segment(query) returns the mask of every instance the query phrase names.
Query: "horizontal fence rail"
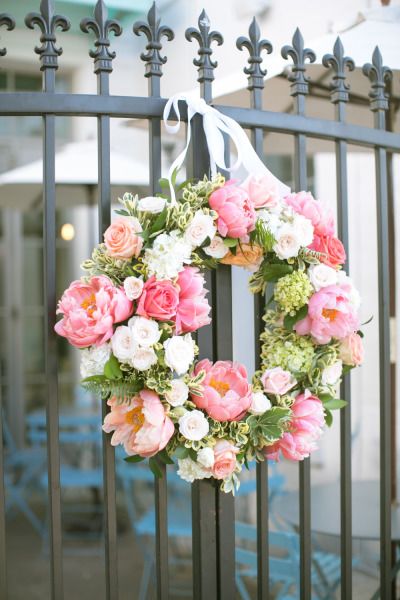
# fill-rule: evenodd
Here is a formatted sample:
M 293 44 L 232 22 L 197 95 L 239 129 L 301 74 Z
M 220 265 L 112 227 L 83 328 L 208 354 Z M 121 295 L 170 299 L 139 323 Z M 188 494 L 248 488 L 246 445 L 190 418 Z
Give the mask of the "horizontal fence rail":
M 267 74 L 268 58 L 263 56 L 274 51 L 270 42 L 262 37 L 256 19 L 251 22 L 247 36 L 240 36 L 236 42 L 237 49 L 248 51 L 247 64 L 243 70 L 248 79 L 249 107 L 234 107 L 213 103 L 212 88 L 217 63 L 213 57 L 213 46 L 224 44 L 222 34 L 212 30 L 207 14 L 203 10 L 196 26 L 185 31 L 186 40 L 197 44 L 197 55 L 193 62 L 198 71 L 200 94 L 203 99 L 250 131 L 252 144 L 261 160 L 265 157 L 264 147 L 270 133 L 289 135 L 294 139 L 294 181 L 297 192 L 307 188 L 307 143 L 311 138 L 331 142 L 335 145 L 338 229 L 347 252 L 349 244 L 348 212 L 349 208 L 347 162 L 349 143 L 373 150 L 375 158 L 377 211 L 380 373 L 380 598 L 395 598 L 392 576 L 392 559 L 396 549 L 391 537 L 392 411 L 392 392 L 390 378 L 390 289 L 388 229 L 393 200 L 388 175 L 388 153 L 400 153 L 400 134 L 387 130 L 386 115 L 390 101 L 385 88 L 391 75 L 378 50 L 374 52 L 371 64 L 364 65 L 363 74 L 371 83 L 369 98 L 359 97 L 365 105 L 370 102 L 371 127 L 346 122 L 346 107 L 350 100 L 347 72 L 355 68 L 338 38 L 331 54 L 324 55 L 322 65 L 331 72 L 330 101 L 333 107 L 331 120 L 305 116 L 306 98 L 312 95 L 314 87 L 307 74 L 307 65 L 316 61 L 313 50 L 306 47 L 300 31 L 296 30 L 291 43 L 281 48 L 282 57 L 290 61 L 290 67 L 283 76 L 289 80 L 294 109 L 293 114 L 263 110 L 263 97 Z M 162 45 L 175 39 L 173 30 L 162 23 L 154 3 L 145 20 L 134 23 L 129 35 L 144 36 L 148 42 L 140 56 L 148 83 L 148 96 L 111 96 L 109 85 L 116 53 L 111 49 L 110 34 L 121 36 L 123 27 L 109 16 L 105 2 L 97 0 L 93 16 L 81 20 L 81 32 L 95 38 L 90 52 L 97 81 L 97 94 L 55 93 L 58 58 L 63 51 L 57 44 L 58 29 L 67 35 L 71 24 L 66 17 L 55 14 L 53 0 L 41 0 L 39 12 L 26 15 L 25 26 L 41 31 L 40 46 L 36 47 L 43 78 L 43 91 L 0 93 L 0 117 L 39 116 L 43 123 L 43 186 L 45 344 L 51 594 L 53 600 L 64 598 L 62 518 L 61 509 L 57 346 L 54 330 L 56 302 L 56 232 L 55 127 L 57 117 L 91 117 L 97 119 L 98 145 L 98 231 L 100 240 L 110 221 L 111 202 L 110 167 L 110 119 L 141 119 L 148 122 L 150 191 L 153 195 L 160 191 L 163 111 L 167 100 L 161 96 L 162 68 L 167 59 Z M 207 481 L 197 481 L 192 487 L 192 529 L 193 597 L 197 600 L 231 600 L 235 594 L 235 506 L 233 497 L 220 492 Z M 216 273 L 206 273 L 206 280 L 212 302 L 213 324 L 198 331 L 200 358 L 229 359 L 233 358 L 232 284 L 230 267 L 221 265 Z M 349 402 L 340 417 L 341 599 L 352 599 L 352 538 L 351 391 L 348 377 L 342 387 L 342 396 Z M 107 600 L 118 600 L 120 593 L 118 578 L 116 483 L 114 449 L 103 435 L 103 470 L 105 553 L 105 591 Z M 313 551 L 311 533 L 311 462 L 306 458 L 299 466 L 300 599 L 312 600 Z M 262 600 L 270 599 L 269 542 L 268 465 L 257 464 L 256 516 L 257 520 L 257 598 Z M 170 588 L 168 569 L 168 483 L 165 465 L 160 464 L 164 477 L 155 481 L 155 560 L 157 600 L 168 600 Z M 192 176 L 200 177 L 209 172 L 209 157 L 201 119 L 197 114 L 192 121 L 192 144 L 187 169 Z M 4 484 L 4 463 L 0 430 L 0 595 L 6 597 L 6 554 Z M 254 305 L 255 365 L 259 368 L 259 343 L 265 299 L 257 296 Z M 0 14 L 0 25 L 11 31 L 16 23 L 10 15 Z M 186 105 L 181 105 L 181 120 L 187 120 Z M 7 52 L 0 48 L 0 61 Z

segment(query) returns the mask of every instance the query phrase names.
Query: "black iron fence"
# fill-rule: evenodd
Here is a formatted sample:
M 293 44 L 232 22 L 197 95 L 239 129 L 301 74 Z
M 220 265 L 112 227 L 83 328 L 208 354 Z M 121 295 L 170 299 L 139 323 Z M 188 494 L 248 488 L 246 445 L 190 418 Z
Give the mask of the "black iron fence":
M 143 118 L 149 122 L 150 186 L 153 193 L 159 191 L 158 182 L 161 175 L 161 122 L 165 101 L 160 94 L 160 80 L 165 60 L 161 42 L 174 40 L 174 31 L 160 23 L 154 4 L 146 21 L 134 23 L 133 32 L 147 38 L 146 51 L 141 54 L 148 83 L 148 97 L 114 96 L 108 92 L 115 54 L 110 47 L 110 34 L 121 35 L 122 29 L 116 21 L 108 19 L 106 6 L 102 0 L 97 2 L 93 17 L 85 19 L 80 24 L 82 32 L 94 34 L 94 49 L 90 51 L 98 84 L 97 95 L 54 93 L 60 50 L 55 30 L 67 32 L 70 26 L 67 18 L 55 14 L 52 0 L 42 0 L 39 12 L 26 15 L 25 26 L 40 29 L 40 45 L 34 49 L 39 56 L 43 80 L 43 92 L 1 93 L 0 98 L 0 115 L 4 117 L 34 115 L 42 117 L 43 129 L 45 339 L 50 536 L 51 594 L 55 600 L 63 598 L 62 538 L 58 422 L 57 346 L 54 330 L 56 305 L 55 120 L 62 116 L 93 116 L 98 122 L 99 208 L 99 238 L 110 221 L 110 118 Z M 391 442 L 390 304 L 389 247 L 389 165 L 392 154 L 400 152 L 400 136 L 386 129 L 386 117 L 390 100 L 385 89 L 391 73 L 383 64 L 379 49 L 375 50 L 371 63 L 364 66 L 363 72 L 371 81 L 370 108 L 374 116 L 374 128 L 346 123 L 345 112 L 349 98 L 346 71 L 355 65 L 345 54 L 339 39 L 330 55 L 324 56 L 323 65 L 332 72 L 331 98 L 336 118 L 328 120 L 304 116 L 310 82 L 306 74 L 306 62 L 314 63 L 315 53 L 304 46 L 302 34 L 297 29 L 291 44 L 282 48 L 282 56 L 292 61 L 288 77 L 295 110 L 293 114 L 264 111 L 262 105 L 265 71 L 262 66 L 262 51 L 272 52 L 271 43 L 261 38 L 257 22 L 253 20 L 247 37 L 238 38 L 237 47 L 249 51 L 248 65 L 244 70 L 248 77 L 249 107 L 216 106 L 220 111 L 233 118 L 250 131 L 253 144 L 260 157 L 264 157 L 264 136 L 267 131 L 295 136 L 294 165 L 296 190 L 307 189 L 307 139 L 317 138 L 334 142 L 336 149 L 337 194 L 339 235 L 348 249 L 348 237 L 347 144 L 367 147 L 375 151 L 378 237 L 380 378 L 380 597 L 387 600 L 392 593 L 391 480 L 392 447 Z M 193 597 L 199 600 L 218 598 L 229 600 L 235 597 L 235 564 L 234 499 L 205 480 L 192 485 L 193 565 Z M 340 487 L 341 541 L 341 596 L 343 600 L 352 599 L 351 428 L 350 383 L 348 377 L 342 391 L 349 404 L 341 413 L 340 455 L 341 471 Z M 231 268 L 221 266 L 216 273 L 207 275 L 213 306 L 213 325 L 198 332 L 201 354 L 210 358 L 230 359 L 232 354 Z M 106 599 L 115 600 L 119 597 L 114 451 L 105 435 L 103 443 L 105 528 Z M 302 600 L 311 599 L 312 549 L 311 544 L 310 459 L 299 464 L 300 554 L 300 583 Z M 258 564 L 257 593 L 260 600 L 269 599 L 268 542 L 268 465 L 257 465 L 257 536 Z M 198 57 L 193 61 L 198 70 L 201 95 L 208 103 L 212 103 L 212 85 L 216 63 L 212 57 L 212 43 L 223 44 L 222 34 L 211 30 L 208 18 L 203 10 L 196 28 L 187 29 L 185 38 L 198 44 Z M 167 479 L 155 479 L 157 598 L 165 600 L 169 597 L 168 566 Z M 200 120 L 194 118 L 191 171 L 194 176 L 202 176 L 209 168 L 207 150 Z M 4 494 L 0 460 L 0 598 L 7 598 Z M 261 325 L 262 301 L 257 299 L 255 309 L 255 336 L 257 340 Z M 11 31 L 16 25 L 11 16 L 0 13 L 0 24 Z M 258 361 L 259 348 L 256 342 L 255 355 Z

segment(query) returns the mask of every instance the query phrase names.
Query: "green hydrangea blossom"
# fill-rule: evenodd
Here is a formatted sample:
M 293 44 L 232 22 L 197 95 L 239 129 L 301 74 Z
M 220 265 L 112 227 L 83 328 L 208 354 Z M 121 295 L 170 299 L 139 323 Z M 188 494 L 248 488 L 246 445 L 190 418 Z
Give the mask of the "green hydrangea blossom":
M 261 334 L 262 346 L 262 350 L 261 357 L 265 368 L 269 368 L 280 367 L 293 373 L 307 373 L 312 367 L 314 355 L 314 346 L 310 338 L 286 331 L 282 328 L 278 328 L 274 330 L 267 330 Z
M 274 295 L 275 300 L 284 313 L 294 316 L 298 310 L 306 304 L 312 294 L 313 289 L 309 279 L 304 271 L 297 270 L 280 278 L 276 284 Z

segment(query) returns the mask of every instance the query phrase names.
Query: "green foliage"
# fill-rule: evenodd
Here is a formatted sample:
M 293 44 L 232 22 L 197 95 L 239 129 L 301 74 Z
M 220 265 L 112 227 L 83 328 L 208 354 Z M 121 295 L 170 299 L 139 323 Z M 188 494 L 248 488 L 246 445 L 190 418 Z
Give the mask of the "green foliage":
M 306 317 L 308 312 L 308 305 L 304 305 L 293 315 L 287 314 L 284 318 L 284 326 L 287 330 L 292 331 L 295 324 L 299 321 Z
M 270 410 L 261 415 L 252 415 L 247 418 L 246 421 L 249 427 L 249 440 L 252 445 L 257 448 L 262 449 L 264 446 L 269 445 L 280 439 L 290 418 L 291 411 L 287 408 L 279 407 L 272 407 Z
M 250 234 L 250 238 L 252 242 L 260 246 L 263 250 L 265 255 L 271 252 L 276 241 L 274 236 L 263 221 L 261 219 L 257 219 L 254 231 Z

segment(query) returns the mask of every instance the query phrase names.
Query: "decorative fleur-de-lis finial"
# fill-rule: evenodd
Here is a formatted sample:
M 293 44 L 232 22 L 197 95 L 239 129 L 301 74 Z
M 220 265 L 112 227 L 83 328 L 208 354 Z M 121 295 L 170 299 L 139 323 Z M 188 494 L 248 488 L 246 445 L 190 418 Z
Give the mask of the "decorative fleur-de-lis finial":
M 34 29 L 35 25 L 38 26 L 42 33 L 40 38 L 41 46 L 35 46 L 35 52 L 40 55 L 41 67 L 41 71 L 50 68 L 58 69 L 58 56 L 62 54 L 62 48 L 56 46 L 56 37 L 55 32 L 57 28 L 67 32 L 70 28 L 70 21 L 64 16 L 54 14 L 54 4 L 53 0 L 41 0 L 40 7 L 40 13 L 32 12 L 25 16 L 25 23 L 28 28 Z
M 264 77 L 267 73 L 267 70 L 262 68 L 261 65 L 263 60 L 261 56 L 262 51 L 265 50 L 269 55 L 272 51 L 272 45 L 267 39 L 260 39 L 260 28 L 254 16 L 249 28 L 249 38 L 242 36 L 237 39 L 236 45 L 239 50 L 248 49 L 249 55 L 248 62 L 250 66 L 243 69 L 245 74 L 249 75 L 248 80 L 248 89 L 252 90 L 255 88 L 264 89 Z
M 369 78 L 372 83 L 371 90 L 369 94 L 371 110 L 373 111 L 382 110 L 386 110 L 389 108 L 388 95 L 385 91 L 385 86 L 392 78 L 392 72 L 388 67 L 383 65 L 382 56 L 378 47 L 376 47 L 373 53 L 372 64 L 368 63 L 363 66 L 363 73 Z
M 94 72 L 112 72 L 112 61 L 115 57 L 116 53 L 110 50 L 110 44 L 109 35 L 112 31 L 116 36 L 122 35 L 122 28 L 116 19 L 108 19 L 108 9 L 102 0 L 98 0 L 94 10 L 94 18 L 87 17 L 81 20 L 80 29 L 85 33 L 93 32 L 97 38 L 94 44 L 96 49 L 89 52 L 90 57 L 94 58 Z
M 16 24 L 14 19 L 9 15 L 9 14 L 4 13 L 0 14 L 0 27 L 4 26 L 10 31 L 14 29 Z M 7 52 L 6 48 L 0 48 L 0 56 L 5 56 Z
M 198 42 L 199 46 L 198 52 L 199 58 L 193 60 L 194 65 L 198 67 L 199 76 L 198 79 L 199 82 L 209 81 L 209 82 L 213 81 L 214 77 L 213 71 L 218 65 L 217 61 L 211 60 L 212 51 L 211 44 L 214 40 L 218 45 L 222 45 L 223 41 L 222 35 L 216 31 L 210 31 L 210 20 L 204 9 L 199 16 L 198 23 L 199 29 L 192 27 L 188 28 L 185 33 L 185 36 L 188 41 L 192 41 L 194 39 Z
M 343 102 L 347 102 L 349 98 L 349 92 L 350 86 L 346 82 L 346 68 L 350 71 L 354 71 L 355 65 L 353 59 L 344 55 L 344 48 L 339 36 L 334 43 L 333 54 L 328 54 L 324 55 L 322 61 L 324 66 L 328 68 L 332 67 L 335 73 L 331 85 L 331 99 L 333 103 Z
M 134 23 L 133 30 L 136 35 L 145 34 L 148 40 L 146 47 L 147 52 L 142 52 L 140 57 L 146 64 L 146 68 L 145 77 L 155 76 L 162 77 L 162 65 L 166 63 L 167 57 L 160 54 L 162 48 L 161 37 L 166 37 L 168 41 L 174 40 L 174 32 L 168 26 L 160 25 L 160 18 L 154 1 L 147 15 L 147 22 L 143 21 L 138 21 Z
M 315 62 L 316 58 L 314 51 L 308 48 L 304 48 L 304 39 L 299 29 L 297 28 L 292 39 L 292 46 L 286 45 L 282 48 L 281 53 L 284 59 L 292 58 L 293 64 L 291 72 L 288 76 L 289 81 L 291 81 L 291 95 L 294 96 L 308 94 L 309 89 L 308 88 L 309 77 L 305 74 L 306 68 L 306 60 L 308 59 L 310 63 Z

